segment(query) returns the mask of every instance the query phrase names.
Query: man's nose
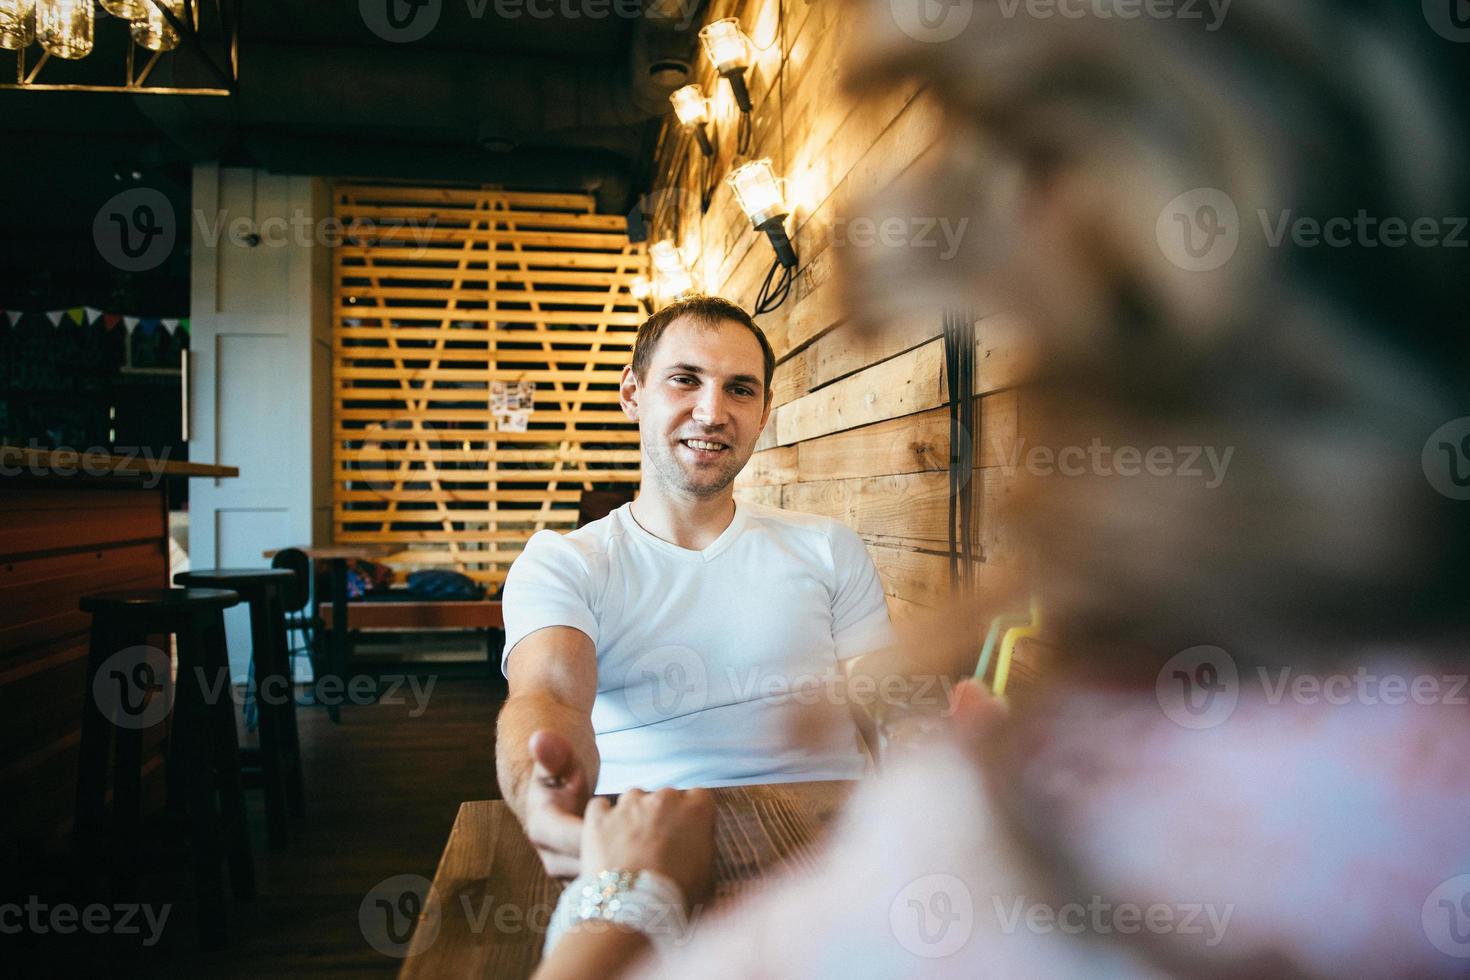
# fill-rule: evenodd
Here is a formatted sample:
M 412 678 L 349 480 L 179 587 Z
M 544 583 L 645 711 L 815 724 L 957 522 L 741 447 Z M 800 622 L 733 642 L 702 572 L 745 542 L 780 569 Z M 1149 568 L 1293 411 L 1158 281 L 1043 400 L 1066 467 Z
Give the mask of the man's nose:
M 700 393 L 695 405 L 693 413 L 695 420 L 705 425 L 716 426 L 724 424 L 728 419 L 728 413 L 725 393 L 715 386 L 706 386 Z

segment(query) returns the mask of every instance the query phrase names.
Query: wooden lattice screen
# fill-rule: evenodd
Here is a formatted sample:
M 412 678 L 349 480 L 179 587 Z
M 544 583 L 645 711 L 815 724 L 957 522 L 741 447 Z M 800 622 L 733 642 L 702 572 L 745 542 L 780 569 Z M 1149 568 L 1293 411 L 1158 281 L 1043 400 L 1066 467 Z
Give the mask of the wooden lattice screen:
M 617 406 L 617 382 L 643 315 L 627 288 L 644 263 L 642 247 L 629 244 L 623 216 L 595 214 L 590 195 L 340 184 L 335 189 L 335 214 L 345 227 L 344 243 L 334 250 L 334 521 L 337 542 L 387 544 L 385 561 L 399 568 L 452 567 L 490 585 L 498 584 L 528 537 L 538 529 L 572 527 L 581 491 L 639 480 L 637 432 Z M 530 415 L 508 414 L 524 396 Z

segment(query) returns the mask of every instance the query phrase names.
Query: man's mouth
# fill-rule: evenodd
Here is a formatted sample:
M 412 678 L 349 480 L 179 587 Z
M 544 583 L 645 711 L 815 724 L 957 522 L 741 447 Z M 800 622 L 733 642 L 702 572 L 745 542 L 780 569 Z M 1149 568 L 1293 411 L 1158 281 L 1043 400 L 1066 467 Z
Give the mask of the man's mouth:
M 700 456 L 713 456 L 728 450 L 728 445 L 718 441 L 699 439 L 682 439 L 681 444 L 690 449 Z

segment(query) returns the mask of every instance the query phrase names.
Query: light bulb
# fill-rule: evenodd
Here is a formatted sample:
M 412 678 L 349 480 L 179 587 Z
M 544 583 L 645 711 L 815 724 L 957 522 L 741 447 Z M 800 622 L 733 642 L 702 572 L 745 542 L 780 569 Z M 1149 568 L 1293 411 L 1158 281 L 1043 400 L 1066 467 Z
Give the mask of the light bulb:
M 689 84 L 675 91 L 669 96 L 681 125 L 688 127 L 708 122 L 708 102 L 697 85 Z
M 156 4 L 150 1 L 145 6 L 144 15 L 132 21 L 131 31 L 134 42 L 145 49 L 156 51 L 165 51 L 174 49 L 179 43 L 178 33 L 168 21 Z M 163 0 L 164 4 L 180 23 L 183 17 L 183 0 Z
M 772 169 L 771 162 L 767 157 L 744 164 L 727 175 L 726 180 L 731 187 L 741 208 L 754 225 L 758 227 L 774 217 L 783 216 L 788 213 L 782 200 L 781 189 Z
M 36 36 L 45 50 L 54 57 L 71 60 L 83 58 L 91 52 L 93 47 L 94 11 L 92 0 L 38 0 L 36 7 Z
M 152 5 L 150 0 L 99 0 L 100 6 L 110 14 L 121 19 L 131 21 L 144 15 L 146 8 Z
M 654 292 L 662 299 L 676 298 L 692 291 L 694 287 L 693 278 L 685 263 L 682 255 L 672 239 L 663 239 L 650 247 L 649 253 L 655 268 Z
M 34 41 L 34 0 L 0 0 L 0 48 L 18 50 L 25 48 Z
M 674 243 L 671 239 L 664 239 L 650 247 L 650 254 L 656 269 L 660 272 L 674 272 L 685 268 L 682 257 Z
M 722 74 L 747 68 L 750 60 L 750 41 L 741 29 L 737 18 L 726 18 L 711 22 L 700 31 L 700 38 L 709 59 L 717 71 Z
M 693 282 L 691 274 L 687 270 L 681 269 L 676 271 L 660 272 L 658 276 L 658 292 L 661 297 L 668 299 L 676 299 L 688 293 L 693 291 Z

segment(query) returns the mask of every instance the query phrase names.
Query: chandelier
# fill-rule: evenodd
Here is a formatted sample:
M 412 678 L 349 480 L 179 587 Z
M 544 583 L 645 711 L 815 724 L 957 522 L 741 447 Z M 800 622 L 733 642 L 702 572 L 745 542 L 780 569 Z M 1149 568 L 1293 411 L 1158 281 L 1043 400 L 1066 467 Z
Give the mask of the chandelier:
M 48 91 L 124 91 L 136 94 L 231 95 L 238 81 L 238 29 L 240 0 L 0 0 L 0 66 L 6 53 L 15 59 L 15 82 L 0 82 L 0 89 Z M 184 87 L 148 83 L 162 56 L 177 50 L 203 68 L 212 84 Z M 90 72 L 85 80 L 56 76 L 78 74 L 65 66 L 92 57 L 99 33 L 108 53 L 125 46 L 126 53 L 119 80 L 99 82 Z

